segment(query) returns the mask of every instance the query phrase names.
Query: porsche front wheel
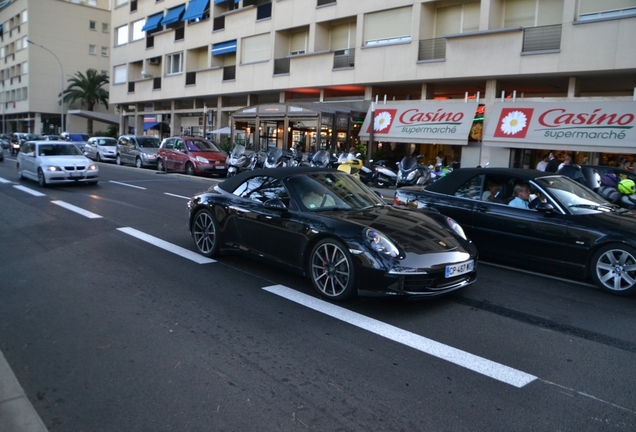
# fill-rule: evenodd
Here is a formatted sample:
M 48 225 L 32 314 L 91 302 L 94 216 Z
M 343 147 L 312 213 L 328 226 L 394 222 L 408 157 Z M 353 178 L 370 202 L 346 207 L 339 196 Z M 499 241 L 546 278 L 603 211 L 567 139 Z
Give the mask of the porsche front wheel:
M 351 298 L 356 294 L 354 265 L 350 254 L 346 247 L 339 241 L 334 239 L 323 239 L 316 244 L 312 250 L 309 263 L 309 276 L 314 286 L 320 294 L 329 299 L 334 300 L 345 300 Z
M 191 234 L 198 252 L 207 257 L 214 257 L 218 255 L 218 231 L 217 224 L 213 215 L 208 209 L 202 209 L 194 217 L 191 227 Z

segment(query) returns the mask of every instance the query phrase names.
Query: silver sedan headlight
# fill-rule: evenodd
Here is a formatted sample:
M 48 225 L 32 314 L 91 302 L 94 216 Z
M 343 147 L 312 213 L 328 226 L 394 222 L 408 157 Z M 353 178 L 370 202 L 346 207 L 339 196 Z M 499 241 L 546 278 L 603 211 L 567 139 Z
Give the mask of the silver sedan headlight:
M 371 247 L 373 249 L 376 251 L 391 257 L 395 257 L 399 256 L 399 251 L 395 245 L 383 234 L 376 230 L 369 228 L 365 228 L 363 234 L 365 239 Z

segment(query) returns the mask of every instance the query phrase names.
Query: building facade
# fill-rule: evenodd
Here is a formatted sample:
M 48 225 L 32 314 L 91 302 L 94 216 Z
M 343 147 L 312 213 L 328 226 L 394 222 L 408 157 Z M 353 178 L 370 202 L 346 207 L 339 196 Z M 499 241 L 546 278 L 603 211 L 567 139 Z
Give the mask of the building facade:
M 441 152 L 445 160 L 472 166 L 489 162 L 494 166 L 534 166 L 542 154 L 550 150 L 572 153 L 577 162 L 595 163 L 625 154 L 633 161 L 636 139 L 630 131 L 636 128 L 634 101 L 636 77 L 636 0 L 391 0 L 114 0 L 111 66 L 111 101 L 117 104 L 121 117 L 120 132 L 141 131 L 152 121 L 165 125 L 164 134 L 202 134 L 207 130 L 230 126 L 233 140 L 244 140 L 257 146 L 345 146 L 366 141 L 374 154 L 397 156 L 414 152 L 427 155 L 431 162 Z M 549 134 L 537 140 L 538 132 L 500 134 L 496 125 L 502 113 L 529 113 L 536 108 L 537 116 L 520 120 L 527 126 L 553 108 L 580 119 L 589 109 L 609 120 L 616 109 L 621 111 L 621 124 L 588 121 L 589 128 L 617 127 L 614 136 L 595 132 L 565 140 Z M 474 115 L 462 115 L 460 128 L 437 127 L 435 121 L 448 111 L 466 112 L 457 104 L 469 104 Z M 376 125 L 402 110 L 411 114 L 398 133 Z M 561 129 L 575 126 L 560 118 Z M 382 119 L 370 116 L 377 110 Z M 622 141 L 614 138 L 623 130 Z
M 86 132 L 86 118 L 75 115 L 68 115 L 68 111 L 83 108 L 78 104 L 61 106 L 59 93 L 68 86 L 68 79 L 78 72 L 86 73 L 89 68 L 109 75 L 111 45 L 110 0 L 1 0 L 0 5 L 0 81 L 2 85 L 1 101 L 3 122 L 2 130 L 6 132 L 29 132 L 39 134 L 58 134 L 63 131 Z M 104 123 L 94 122 L 94 131 L 105 130 L 108 125 Z M 95 111 L 113 113 L 102 107 Z M 64 129 L 59 128 L 63 117 L 65 122 Z

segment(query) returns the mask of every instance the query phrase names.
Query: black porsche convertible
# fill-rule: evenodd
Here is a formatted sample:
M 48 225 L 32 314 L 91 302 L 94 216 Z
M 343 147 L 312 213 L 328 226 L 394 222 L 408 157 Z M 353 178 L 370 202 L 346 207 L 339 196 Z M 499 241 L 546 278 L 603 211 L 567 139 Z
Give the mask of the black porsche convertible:
M 211 258 L 223 252 L 241 253 L 270 261 L 308 276 L 321 295 L 332 300 L 342 300 L 361 294 L 430 297 L 448 293 L 472 284 L 476 279 L 477 250 L 455 221 L 436 212 L 421 212 L 390 206 L 357 179 L 341 171 L 307 167 L 246 171 L 190 199 L 188 203 L 190 232 L 199 253 Z
M 568 177 L 533 170 L 506 168 L 462 168 L 426 187 L 405 187 L 396 191 L 394 204 L 429 210 L 436 210 L 456 220 L 462 225 L 470 239 L 474 241 L 483 259 L 532 270 L 577 279 L 591 278 L 602 290 L 619 295 L 636 295 L 636 213 L 609 203 L 591 190 Z M 528 209 L 508 205 L 513 198 L 514 187 L 519 184 L 526 185 L 536 206 L 531 203 Z

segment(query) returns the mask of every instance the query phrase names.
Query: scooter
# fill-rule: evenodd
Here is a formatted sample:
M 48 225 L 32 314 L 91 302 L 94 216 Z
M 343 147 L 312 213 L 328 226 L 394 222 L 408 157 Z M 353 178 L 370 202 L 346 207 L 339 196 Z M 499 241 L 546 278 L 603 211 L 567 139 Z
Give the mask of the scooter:
M 237 174 L 248 167 L 250 160 L 245 152 L 245 147 L 242 145 L 236 145 L 233 149 L 229 157 L 228 162 L 228 170 L 227 177 L 233 176 Z
M 405 156 L 398 164 L 397 182 L 396 187 L 418 185 L 424 185 L 430 182 L 431 178 L 430 170 L 426 166 L 419 163 L 419 158 L 412 156 Z
M 19 153 L 20 149 L 20 143 L 19 141 L 17 142 L 11 142 L 10 145 L 10 152 L 11 156 L 15 156 Z
M 372 179 L 374 186 L 379 188 L 383 188 L 397 185 L 397 174 L 393 171 L 386 167 L 386 161 L 381 160 L 376 162 L 373 166 L 373 172 Z
M 321 150 L 316 152 L 312 158 L 310 162 L 310 167 L 319 167 L 321 168 L 332 167 L 331 161 L 331 157 L 330 153 L 326 150 Z
M 342 153 L 337 161 L 338 165 L 337 169 L 341 171 L 345 172 L 359 179 L 360 179 L 360 172 L 363 166 L 362 160 L 358 159 L 350 159 L 347 153 Z
M 289 166 L 289 162 L 291 158 L 291 156 L 288 152 L 284 152 L 281 148 L 272 148 L 268 153 L 266 158 L 264 162 L 264 168 L 272 168 L 285 167 Z

